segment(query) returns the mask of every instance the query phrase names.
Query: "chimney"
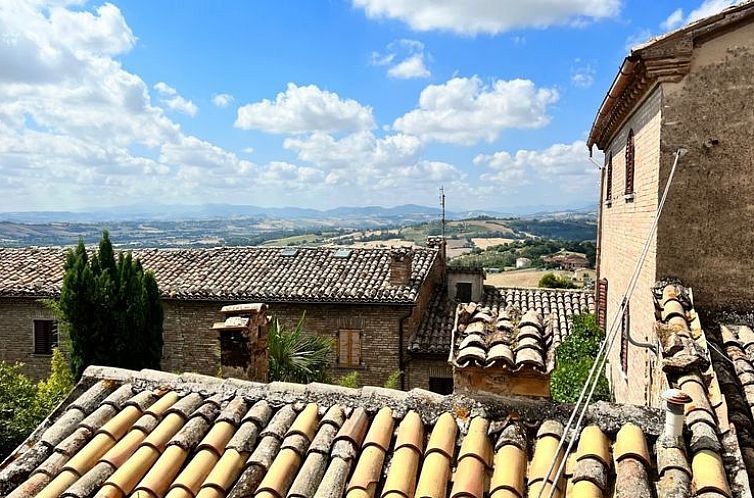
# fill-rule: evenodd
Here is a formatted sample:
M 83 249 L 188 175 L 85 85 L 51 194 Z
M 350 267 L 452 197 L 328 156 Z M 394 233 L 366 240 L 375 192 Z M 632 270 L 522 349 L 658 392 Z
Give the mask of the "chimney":
M 391 286 L 407 286 L 410 282 L 412 269 L 413 251 L 407 248 L 391 248 L 390 253 L 389 280 Z
M 681 437 L 683 431 L 684 421 L 684 406 L 692 400 L 690 396 L 684 392 L 678 389 L 668 389 L 661 394 L 661 398 L 665 401 L 665 410 L 666 412 L 665 425 L 662 437 L 669 440 L 674 441 Z
M 218 330 L 220 345 L 220 358 L 221 376 L 226 377 L 232 377 L 267 383 L 268 368 L 267 331 L 269 320 L 266 314 L 267 305 L 260 303 L 249 303 L 225 306 L 220 309 L 225 318 L 224 321 L 215 323 L 212 330 Z

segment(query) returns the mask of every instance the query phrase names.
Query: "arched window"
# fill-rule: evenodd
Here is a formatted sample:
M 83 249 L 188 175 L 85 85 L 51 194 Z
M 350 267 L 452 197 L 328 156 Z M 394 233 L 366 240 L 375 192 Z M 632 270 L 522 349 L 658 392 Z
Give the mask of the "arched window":
M 609 153 L 606 159 L 607 161 L 606 167 L 607 171 L 606 170 L 605 187 L 605 200 L 610 201 L 612 197 L 612 152 Z
M 627 139 L 625 151 L 625 163 L 626 167 L 625 172 L 625 194 L 629 195 L 634 193 L 635 157 L 634 134 L 633 130 L 630 130 Z

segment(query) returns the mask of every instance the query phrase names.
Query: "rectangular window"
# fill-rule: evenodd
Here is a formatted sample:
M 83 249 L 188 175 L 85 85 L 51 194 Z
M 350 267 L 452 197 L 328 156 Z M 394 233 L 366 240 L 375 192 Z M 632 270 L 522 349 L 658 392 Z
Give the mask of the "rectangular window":
M 633 130 L 630 129 L 626 144 L 625 161 L 626 170 L 625 173 L 625 194 L 630 195 L 634 193 L 635 156 L 634 135 Z
M 456 284 L 456 301 L 467 303 L 471 302 L 472 294 L 472 283 L 460 282 Z
M 622 370 L 624 374 L 628 374 L 628 357 L 629 343 L 628 339 L 630 331 L 630 313 L 629 302 L 626 302 L 622 318 L 622 327 L 621 344 L 620 357 Z
M 606 278 L 601 278 L 597 284 L 597 318 L 598 326 L 605 331 L 606 326 L 608 290 L 608 282 Z
M 337 362 L 339 366 L 346 367 L 359 367 L 362 363 L 362 331 L 353 329 L 342 329 L 338 331 L 337 352 Z
M 436 393 L 445 395 L 452 394 L 453 390 L 453 378 L 437 377 L 429 377 L 429 390 Z
M 57 323 L 53 320 L 34 320 L 33 324 L 34 344 L 34 354 L 47 355 L 52 354 L 52 349 L 58 346 L 58 336 Z
M 607 169 L 605 177 L 605 200 L 609 202 L 612 198 L 612 172 L 613 168 L 612 161 L 612 152 L 609 152 L 606 161 L 607 159 L 606 169 Z

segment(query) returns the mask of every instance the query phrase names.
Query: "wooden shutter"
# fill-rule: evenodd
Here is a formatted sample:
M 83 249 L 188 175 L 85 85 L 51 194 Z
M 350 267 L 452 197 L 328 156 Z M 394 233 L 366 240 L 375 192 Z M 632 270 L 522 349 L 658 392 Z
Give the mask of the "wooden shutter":
M 361 366 L 361 330 L 343 329 L 338 332 L 337 350 L 338 358 L 338 364 L 341 366 Z
M 52 320 L 34 320 L 33 324 L 34 328 L 34 354 L 51 354 L 54 347 L 56 347 L 58 342 L 57 329 L 57 324 Z
M 601 278 L 597 284 L 597 321 L 600 328 L 605 329 L 606 325 L 608 289 L 608 282 L 606 278 Z
M 607 169 L 606 175 L 605 190 L 605 200 L 609 202 L 612 198 L 612 152 L 608 153 L 606 169 Z
M 624 374 L 628 374 L 628 355 L 629 343 L 628 338 L 630 331 L 630 303 L 626 301 L 622 319 L 622 325 L 621 348 L 620 352 L 621 360 L 621 366 Z
M 630 130 L 627 138 L 625 156 L 625 194 L 629 195 L 634 193 L 634 183 L 635 161 L 635 156 L 634 135 L 633 130 Z

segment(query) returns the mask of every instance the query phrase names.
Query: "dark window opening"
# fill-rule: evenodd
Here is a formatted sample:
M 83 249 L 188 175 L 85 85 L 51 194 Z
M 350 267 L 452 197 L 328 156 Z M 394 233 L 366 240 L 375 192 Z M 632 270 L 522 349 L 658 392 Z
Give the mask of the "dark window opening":
M 634 182 L 635 160 L 634 131 L 630 129 L 626 143 L 625 160 L 626 173 L 625 184 L 625 194 L 629 195 L 634 193 Z
M 34 354 L 38 354 L 47 355 L 52 354 L 53 349 L 58 346 L 58 336 L 57 323 L 53 320 L 34 320 Z
M 609 152 L 607 158 L 606 166 L 607 172 L 606 170 L 605 191 L 605 200 L 609 202 L 612 198 L 612 169 L 613 171 L 612 163 L 612 152 Z
M 453 390 L 453 378 L 431 377 L 429 379 L 429 390 L 436 393 L 444 395 L 452 394 Z
M 472 283 L 460 282 L 456 284 L 456 301 L 467 303 L 471 301 L 472 295 Z
M 628 374 L 628 358 L 629 342 L 628 338 L 630 333 L 630 313 L 629 302 L 626 302 L 622 318 L 622 325 L 621 348 L 620 353 L 622 370 L 624 374 Z
M 221 365 L 231 367 L 240 367 L 244 368 L 249 366 L 251 359 L 251 352 L 248 338 L 242 331 L 224 331 L 220 333 L 221 357 Z

